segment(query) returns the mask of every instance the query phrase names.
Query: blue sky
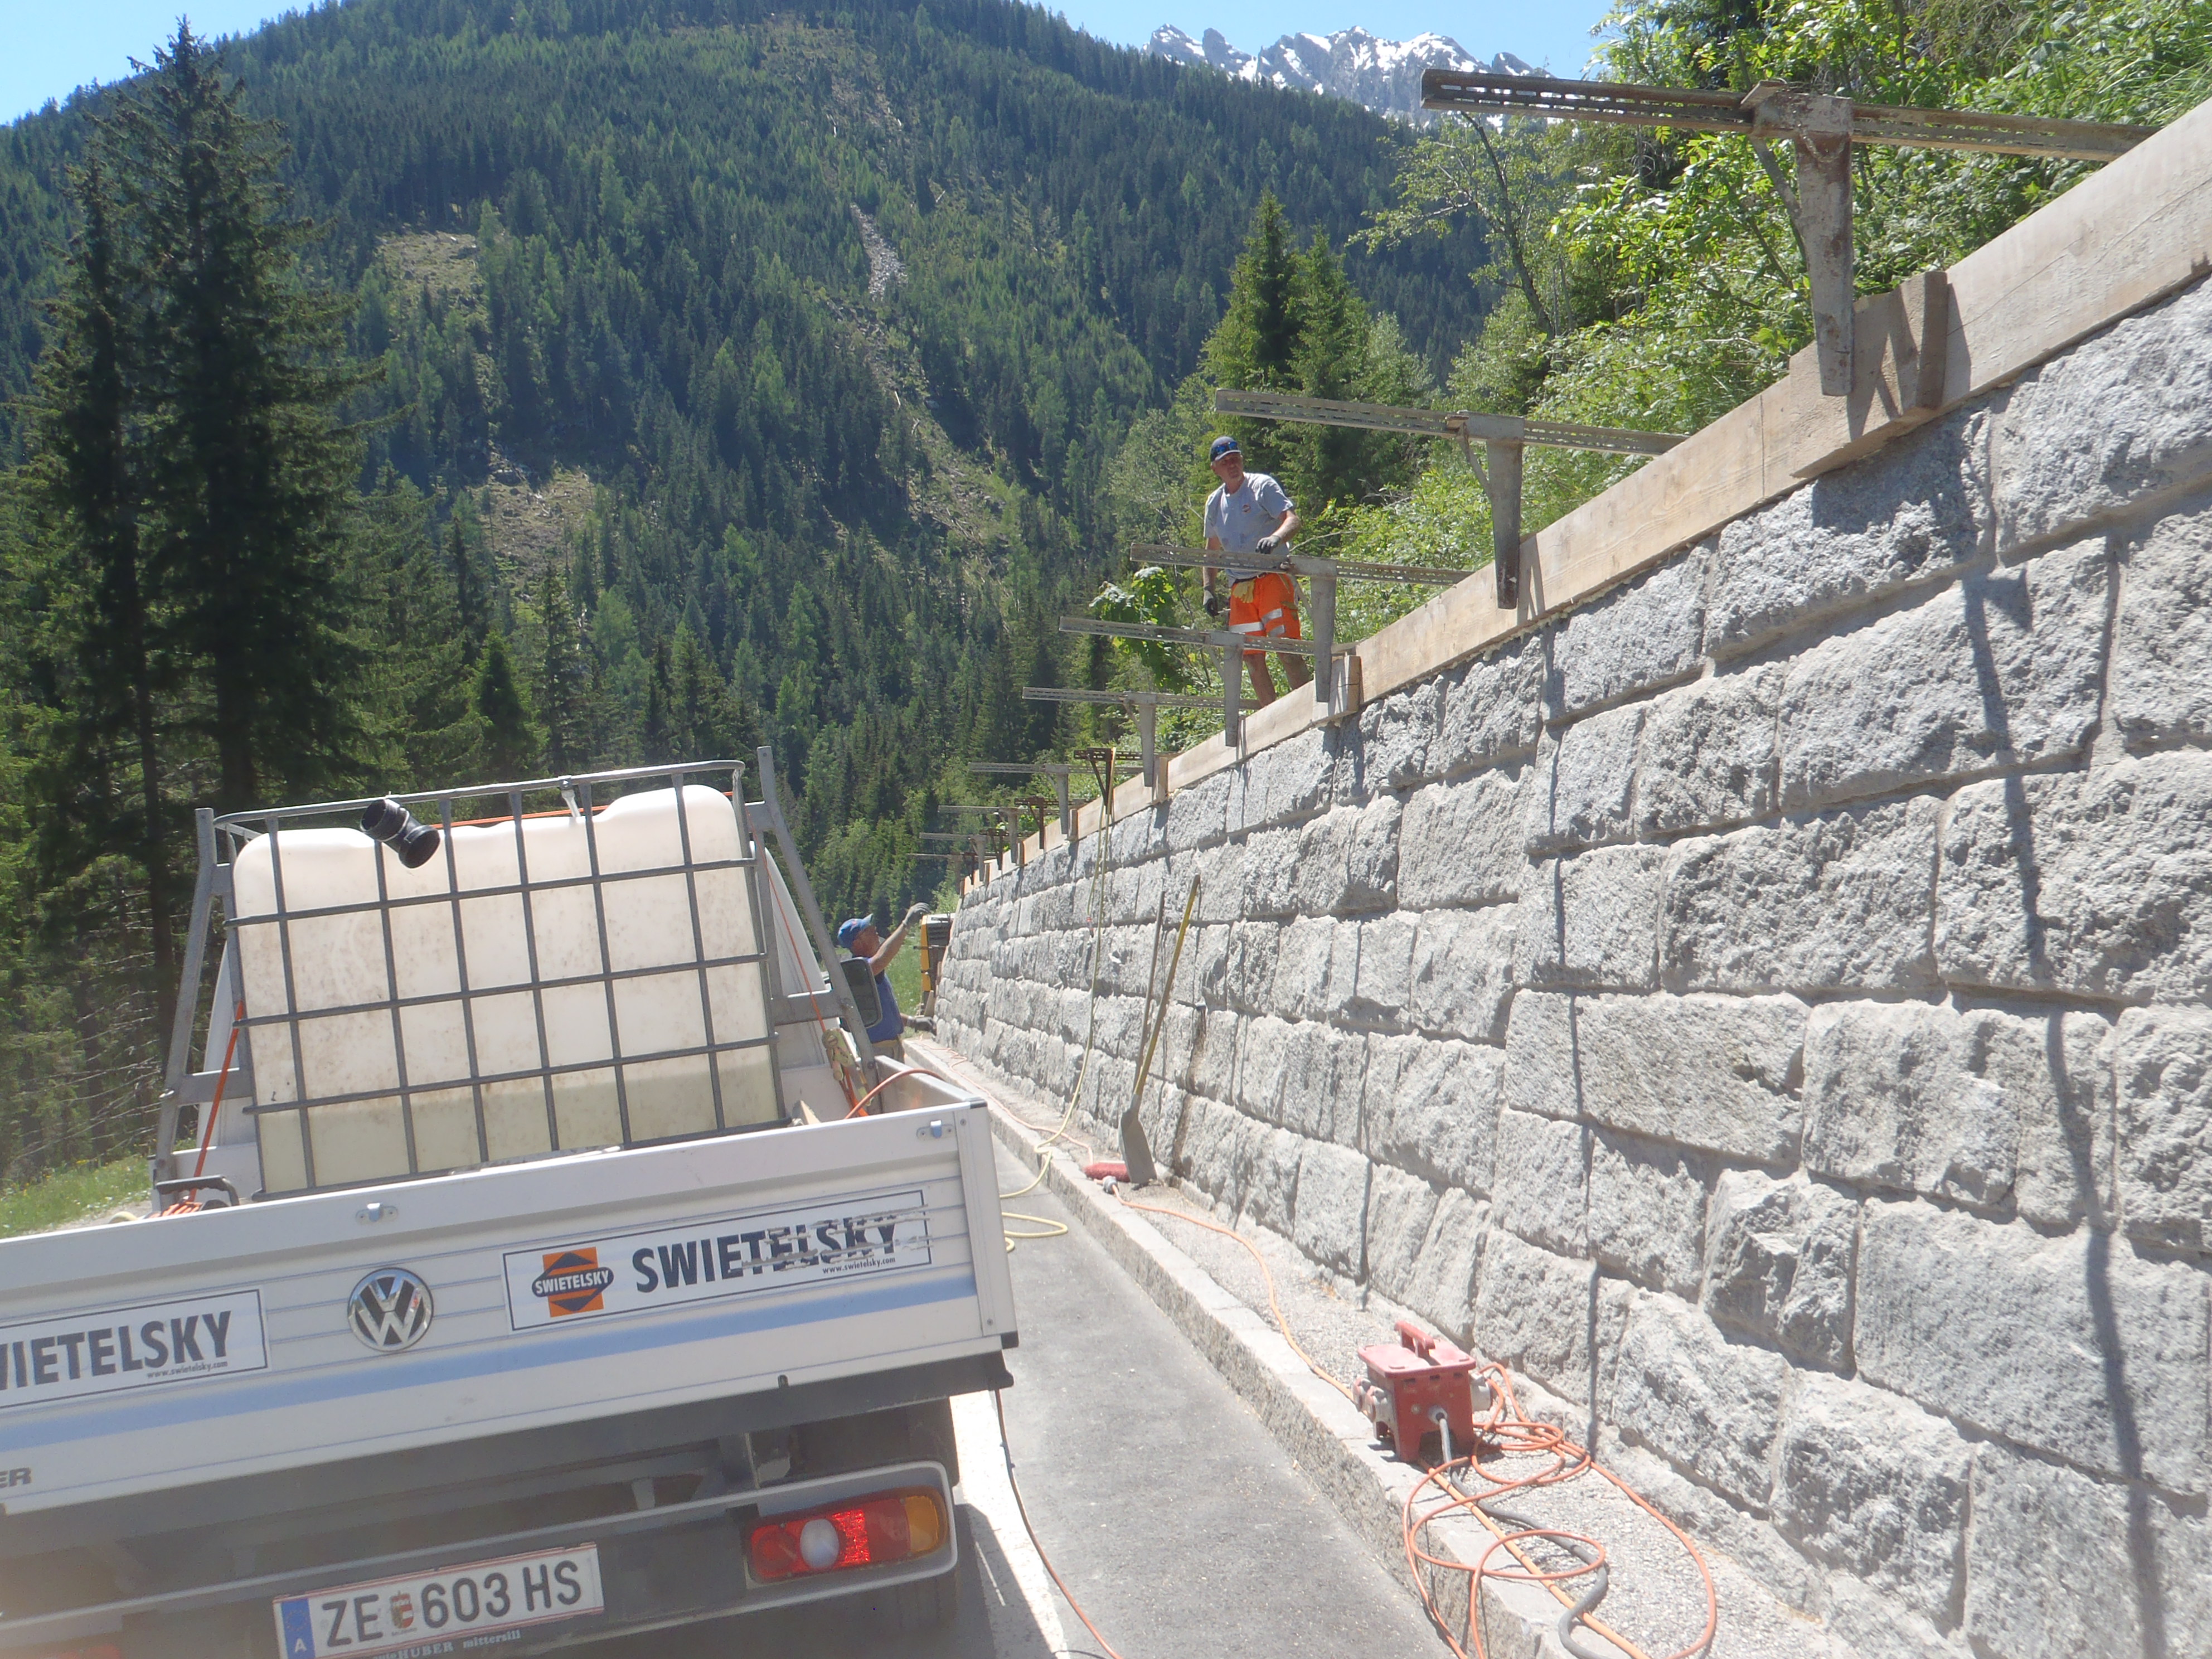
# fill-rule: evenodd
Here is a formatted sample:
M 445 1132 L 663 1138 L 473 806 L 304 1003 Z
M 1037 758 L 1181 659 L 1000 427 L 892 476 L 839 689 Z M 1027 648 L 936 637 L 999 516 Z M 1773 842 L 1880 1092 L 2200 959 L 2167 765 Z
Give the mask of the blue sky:
M 1328 33 L 1356 24 L 1385 38 L 1404 38 L 1429 29 L 1447 34 L 1484 58 L 1501 49 L 1569 76 L 1579 69 L 1589 49 L 1589 30 L 1607 8 L 1592 0 L 1511 5 L 1491 3 L 1446 7 L 1393 0 L 1287 0 L 1266 6 L 1251 0 L 1074 0 L 1064 8 L 1071 21 L 1108 40 L 1139 45 L 1162 22 L 1172 22 L 1195 36 L 1212 26 L 1245 52 L 1256 51 L 1286 32 Z M 12 119 L 92 81 L 110 82 L 127 75 L 131 58 L 149 58 L 155 44 L 172 33 L 179 11 L 188 12 L 198 32 L 215 36 L 246 32 L 289 9 L 263 0 L 15 0 L 9 7 L 8 50 L 0 55 L 0 121 Z

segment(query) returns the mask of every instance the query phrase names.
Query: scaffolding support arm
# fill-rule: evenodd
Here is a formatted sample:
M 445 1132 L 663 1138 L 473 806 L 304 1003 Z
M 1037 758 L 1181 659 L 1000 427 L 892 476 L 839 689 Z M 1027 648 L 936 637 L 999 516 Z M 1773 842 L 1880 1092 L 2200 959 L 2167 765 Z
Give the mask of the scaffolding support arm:
M 744 804 L 744 816 L 756 832 L 763 820 L 773 834 L 782 855 L 792 890 L 827 974 L 830 988 L 862 1067 L 872 1084 L 874 1053 L 855 999 L 841 968 L 836 940 L 828 928 L 781 805 L 772 749 L 763 744 L 756 751 L 762 790 L 762 801 Z

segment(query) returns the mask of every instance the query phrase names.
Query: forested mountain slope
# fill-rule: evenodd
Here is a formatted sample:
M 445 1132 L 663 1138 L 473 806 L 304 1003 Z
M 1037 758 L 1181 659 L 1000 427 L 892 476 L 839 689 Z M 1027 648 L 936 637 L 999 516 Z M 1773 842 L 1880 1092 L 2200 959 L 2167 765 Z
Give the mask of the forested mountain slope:
M 226 51 L 253 112 L 282 123 L 298 206 L 326 227 L 315 257 L 333 287 L 358 295 L 352 343 L 385 371 L 357 410 L 369 430 L 355 580 L 365 671 L 349 781 L 391 789 L 496 770 L 568 769 L 773 742 L 802 794 L 801 834 L 832 906 L 882 906 L 935 884 L 939 871 L 908 861 L 927 809 L 962 757 L 1031 755 L 1064 738 L 1052 710 L 1018 701 L 1025 680 L 1082 678 L 1104 662 L 1054 630 L 1115 562 L 1116 536 L 1101 482 L 1127 424 L 1195 368 L 1263 191 L 1340 247 L 1385 200 L 1409 134 L 1352 105 L 1183 70 L 1084 37 L 1044 11 L 992 0 L 798 13 L 729 0 L 356 0 L 279 21 Z M 28 386 L 65 225 L 59 183 L 105 98 L 83 97 L 0 132 L 0 394 Z M 1478 323 L 1480 240 L 1472 230 L 1346 261 L 1352 284 L 1438 370 Z M 74 1042 L 21 1012 L 21 1088 L 70 1073 Z M 128 915 L 85 963 L 137 960 Z M 0 459 L 20 458 L 24 433 L 12 414 L 0 423 Z M 173 764 L 180 814 L 196 775 L 189 755 Z M 66 957 L 84 931 L 72 923 L 47 939 Z

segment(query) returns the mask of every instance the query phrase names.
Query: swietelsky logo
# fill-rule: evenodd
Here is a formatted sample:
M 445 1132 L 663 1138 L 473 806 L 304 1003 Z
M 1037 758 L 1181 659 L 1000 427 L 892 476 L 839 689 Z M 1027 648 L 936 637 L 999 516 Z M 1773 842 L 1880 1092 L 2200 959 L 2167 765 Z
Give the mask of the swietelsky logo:
M 544 1272 L 531 1284 L 532 1294 L 545 1300 L 556 1317 L 603 1311 L 602 1294 L 615 1279 L 613 1271 L 599 1264 L 597 1247 L 585 1247 L 545 1254 L 543 1257 Z

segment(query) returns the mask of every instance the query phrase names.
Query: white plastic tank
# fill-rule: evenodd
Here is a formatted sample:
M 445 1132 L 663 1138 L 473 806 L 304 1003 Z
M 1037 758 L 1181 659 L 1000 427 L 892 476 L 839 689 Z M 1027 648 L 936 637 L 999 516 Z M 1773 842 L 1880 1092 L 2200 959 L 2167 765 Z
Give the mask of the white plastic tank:
M 590 1146 L 649 1142 L 717 1128 L 714 1079 L 720 1076 L 722 1127 L 764 1123 L 781 1117 L 768 1043 L 705 1055 L 712 1043 L 764 1040 L 770 1030 L 761 963 L 699 964 L 758 951 L 745 868 L 696 869 L 744 856 L 736 812 L 726 795 L 696 785 L 677 793 L 656 789 L 619 799 L 586 823 L 564 814 L 454 828 L 450 844 L 415 871 L 355 829 L 283 830 L 246 844 L 234 860 L 233 928 L 249 1018 L 299 1015 L 297 1063 L 287 1024 L 252 1028 L 252 1074 L 260 1106 L 350 1095 L 362 1098 L 309 1108 L 306 1142 L 296 1112 L 257 1115 L 264 1189 L 271 1194 L 452 1169 Z M 602 877 L 655 872 L 604 883 L 605 946 L 593 885 L 544 886 L 589 876 L 592 839 Z M 277 917 L 278 852 L 293 985 L 289 1001 Z M 393 901 L 435 896 L 446 902 L 378 906 L 380 863 L 385 893 Z M 361 905 L 349 915 L 302 917 L 301 911 Z M 684 869 L 686 829 L 693 870 Z

